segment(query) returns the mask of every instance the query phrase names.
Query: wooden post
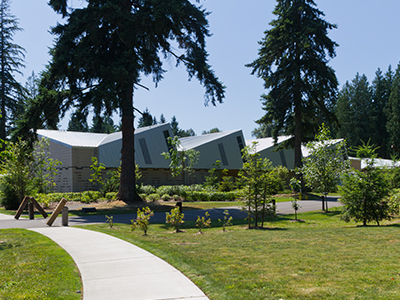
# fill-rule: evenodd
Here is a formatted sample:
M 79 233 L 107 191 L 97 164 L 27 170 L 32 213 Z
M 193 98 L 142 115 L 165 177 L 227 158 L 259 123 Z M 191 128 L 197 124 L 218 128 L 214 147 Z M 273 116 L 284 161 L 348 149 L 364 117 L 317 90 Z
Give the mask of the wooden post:
M 25 196 L 18 209 L 14 217 L 17 221 L 18 220 L 26 206 L 30 198 L 27 196 Z
M 36 200 L 32 197 L 30 197 L 31 204 L 32 202 L 33 204 L 38 210 L 42 215 L 45 218 L 49 217 L 48 216 L 47 214 Z
M 28 210 L 29 216 L 29 220 L 34 220 L 34 207 L 33 203 L 28 203 Z
M 69 207 L 65 206 L 62 211 L 62 226 L 68 226 L 68 208 Z
M 53 226 L 52 225 L 59 214 L 65 205 L 67 201 L 65 198 L 62 198 L 61 201 L 60 201 L 52 214 L 46 224 L 49 226 Z

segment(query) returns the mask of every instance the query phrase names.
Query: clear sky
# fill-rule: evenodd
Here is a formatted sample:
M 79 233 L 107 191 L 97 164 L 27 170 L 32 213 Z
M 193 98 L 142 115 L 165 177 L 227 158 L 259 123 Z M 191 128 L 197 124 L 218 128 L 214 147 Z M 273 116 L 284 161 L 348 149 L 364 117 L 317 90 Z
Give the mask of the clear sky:
M 204 107 L 204 89 L 195 78 L 188 83 L 188 77 L 183 67 L 176 68 L 174 59 L 165 61 L 164 68 L 168 71 L 156 89 L 151 79 L 143 78 L 141 83 L 150 88 L 150 92 L 140 88 L 134 92 L 134 106 L 142 111 L 148 108 L 153 116 L 158 117 L 163 113 L 168 122 L 175 115 L 181 128 L 186 129 L 192 128 L 199 136 L 202 131 L 217 127 L 221 130 L 242 129 L 246 139 L 250 139 L 252 130 L 258 126 L 253 122 L 263 116 L 260 95 L 266 92 L 263 87 L 263 81 L 255 76 L 250 75 L 251 70 L 244 65 L 256 59 L 259 46 L 258 42 L 264 36 L 263 32 L 269 28 L 269 22 L 275 18 L 272 12 L 276 4 L 274 0 L 249 0 L 245 2 L 237 2 L 230 0 L 200 0 L 203 7 L 212 14 L 209 16 L 210 30 L 213 34 L 207 41 L 207 49 L 209 53 L 209 61 L 218 77 L 226 86 L 226 97 L 222 105 Z M 329 32 L 329 37 L 338 43 L 337 56 L 328 63 L 336 70 L 340 86 L 354 78 L 357 72 L 366 75 L 371 83 L 374 78 L 375 72 L 379 67 L 385 72 L 390 64 L 395 69 L 400 60 L 400 40 L 398 31 L 400 27 L 400 19 L 398 15 L 400 8 L 400 0 L 316 0 L 317 7 L 325 13 L 325 18 L 328 22 L 337 24 L 338 28 Z M 25 30 L 15 35 L 14 42 L 26 49 L 24 77 L 16 76 L 17 80 L 24 84 L 27 78 L 33 71 L 37 74 L 41 72 L 49 60 L 48 49 L 53 44 L 53 38 L 48 31 L 60 18 L 47 4 L 48 0 L 11 0 L 11 11 L 19 20 L 19 26 Z M 80 5 L 84 0 L 68 0 L 74 5 Z M 64 119 L 60 128 L 65 129 L 68 121 Z

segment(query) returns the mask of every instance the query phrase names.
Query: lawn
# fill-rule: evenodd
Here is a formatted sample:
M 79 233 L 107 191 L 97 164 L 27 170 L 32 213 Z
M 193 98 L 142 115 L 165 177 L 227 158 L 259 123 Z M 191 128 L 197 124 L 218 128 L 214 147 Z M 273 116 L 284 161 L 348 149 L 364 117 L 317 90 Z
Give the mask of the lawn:
M 81 294 L 76 292 L 82 290 L 82 285 L 79 272 L 73 260 L 64 250 L 51 240 L 38 233 L 22 229 L 0 229 L 0 299 L 81 299 Z
M 193 223 L 186 223 L 184 228 L 186 232 L 176 234 L 164 224 L 152 224 L 146 237 L 139 231 L 131 232 L 129 225 L 115 224 L 113 229 L 109 229 L 107 224 L 85 226 L 84 228 L 101 231 L 131 242 L 166 260 L 190 277 L 212 300 L 233 299 L 400 299 L 400 246 L 399 225 L 393 221 L 382 226 L 359 227 L 354 224 L 346 224 L 341 221 L 337 210 L 329 213 L 316 212 L 299 214 L 299 218 L 305 222 L 292 222 L 293 216 L 281 216 L 275 221 L 269 221 L 265 230 L 247 230 L 244 221 L 238 221 L 224 233 L 216 221 L 212 223 L 213 227 L 205 229 L 203 234 L 197 234 L 197 229 Z

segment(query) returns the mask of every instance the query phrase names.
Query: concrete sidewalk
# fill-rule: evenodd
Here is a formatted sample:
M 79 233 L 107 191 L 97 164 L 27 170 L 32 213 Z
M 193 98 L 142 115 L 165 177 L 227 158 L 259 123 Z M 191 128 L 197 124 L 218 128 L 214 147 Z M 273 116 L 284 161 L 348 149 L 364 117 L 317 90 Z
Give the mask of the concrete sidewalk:
M 47 227 L 42 228 L 33 228 L 29 230 L 40 233 L 52 239 L 69 253 L 79 268 L 83 284 L 83 300 L 122 299 L 146 300 L 172 299 L 189 300 L 204 300 L 208 299 L 202 291 L 191 281 L 176 269 L 161 259 L 132 244 L 106 234 L 83 229 L 67 227 Z

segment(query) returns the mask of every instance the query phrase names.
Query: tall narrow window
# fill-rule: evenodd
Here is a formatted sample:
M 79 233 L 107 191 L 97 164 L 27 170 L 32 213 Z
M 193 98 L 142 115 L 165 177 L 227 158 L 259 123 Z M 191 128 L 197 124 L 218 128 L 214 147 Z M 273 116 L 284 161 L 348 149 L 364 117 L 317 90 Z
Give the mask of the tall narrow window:
M 168 152 L 169 151 L 174 147 L 169 143 L 168 139 L 170 136 L 169 132 L 168 130 L 164 130 L 163 133 L 166 144 L 168 148 Z
M 228 166 L 228 162 L 224 148 L 224 147 L 222 143 L 221 143 L 219 144 L 218 145 L 218 146 L 221 158 L 222 163 L 224 166 Z
M 139 143 L 143 157 L 144 157 L 145 164 L 152 164 L 152 162 L 149 151 L 148 150 L 147 144 L 145 139 L 143 138 L 141 139 L 139 139 Z
M 242 151 L 244 148 L 244 146 L 241 136 L 237 136 L 237 140 L 240 151 L 241 157 L 242 155 Z M 244 162 L 243 156 L 242 158 L 243 162 Z

